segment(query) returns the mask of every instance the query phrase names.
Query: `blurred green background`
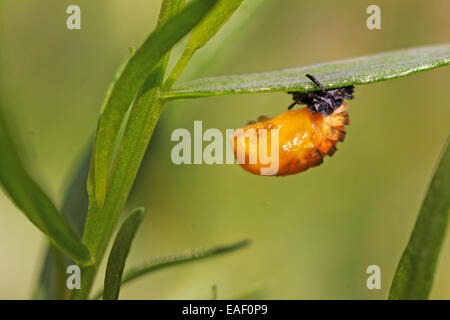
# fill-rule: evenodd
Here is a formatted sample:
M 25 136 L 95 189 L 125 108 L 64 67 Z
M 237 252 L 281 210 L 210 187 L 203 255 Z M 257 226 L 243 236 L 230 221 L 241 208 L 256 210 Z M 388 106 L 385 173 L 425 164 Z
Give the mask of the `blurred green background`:
M 345 142 L 338 145 L 339 152 L 321 166 L 297 175 L 281 178 L 252 176 L 236 165 L 173 165 L 170 158 L 171 149 L 176 143 L 170 141 L 171 132 L 177 128 L 193 129 L 193 120 L 203 120 L 203 128 L 237 128 L 261 114 L 273 116 L 285 110 L 291 99 L 284 93 L 218 97 L 179 101 L 168 104 L 154 134 L 136 185 L 130 197 L 129 208 L 141 205 L 147 207 L 147 214 L 128 260 L 132 264 L 148 258 L 196 247 L 206 247 L 250 238 L 254 243 L 246 249 L 221 257 L 161 271 L 126 285 L 120 294 L 123 299 L 209 299 L 212 285 L 217 284 L 219 298 L 235 298 L 257 290 L 260 297 L 275 299 L 385 299 L 397 264 L 408 239 L 439 153 L 449 132 L 450 112 L 448 95 L 450 68 L 445 67 L 397 80 L 357 87 L 354 100 L 350 102 L 351 124 Z M 0 103 L 7 108 L 27 154 L 28 163 L 35 177 L 57 203 L 61 204 L 67 184 L 96 126 L 96 118 L 106 89 L 118 65 L 127 57 L 130 46 L 137 47 L 155 26 L 160 4 L 160 0 L 83 0 L 0 0 Z M 356 1 L 245 0 L 243 5 L 212 41 L 193 58 L 181 81 L 204 76 L 262 71 L 299 66 L 414 46 L 450 42 L 450 2 L 446 0 Z M 1 192 L 0 200 L 0 299 L 26 299 L 30 297 L 40 271 L 46 240 Z M 440 259 L 431 298 L 450 299 L 450 241 L 448 237 Z M 82 30 L 70 31 L 65 28 L 66 6 L 79 4 L 82 11 Z M 366 9 L 371 3 L 381 6 L 382 30 L 368 30 Z M 366 268 L 373 264 L 380 265 L 382 274 L 382 290 L 368 290 Z

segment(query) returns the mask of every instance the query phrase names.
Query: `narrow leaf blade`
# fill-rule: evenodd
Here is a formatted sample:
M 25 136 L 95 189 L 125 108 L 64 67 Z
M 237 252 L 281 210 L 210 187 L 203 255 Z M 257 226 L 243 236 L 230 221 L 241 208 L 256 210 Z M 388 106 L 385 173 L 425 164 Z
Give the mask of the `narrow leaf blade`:
M 436 267 L 441 247 L 445 237 L 448 221 L 450 206 L 450 150 L 447 139 L 446 145 L 438 166 L 433 177 L 425 198 L 409 241 L 397 268 L 389 294 L 389 299 L 427 299 L 430 293 L 432 286 Z
M 219 0 L 217 4 L 201 21 L 193 30 L 183 53 L 177 63 L 168 77 L 166 82 L 163 87 L 164 91 L 169 90 L 185 68 L 195 52 L 206 44 L 220 29 L 229 19 L 231 16 L 240 5 L 243 0 Z
M 130 110 L 130 116 L 126 124 L 124 135 L 120 142 L 119 150 L 113 160 L 113 166 L 109 166 L 114 149 L 114 145 L 109 143 L 103 144 L 103 153 L 98 151 L 96 144 L 89 176 L 89 208 L 83 238 L 97 261 L 101 261 L 119 216 L 125 204 L 146 148 L 165 101 L 159 99 L 160 86 L 166 65 L 166 58 L 171 48 L 178 40 L 172 37 L 177 35 L 181 37 L 188 32 L 211 10 L 218 0 L 194 0 L 179 12 L 157 27 L 156 32 L 161 33 L 165 32 L 170 46 L 164 43 L 162 48 L 166 47 L 159 59 L 144 77 L 140 74 L 134 74 L 133 81 L 140 82 L 133 105 Z M 109 128 L 105 134 L 99 127 L 98 136 L 103 135 L 109 136 L 111 142 L 115 141 L 121 124 L 128 107 L 122 104 L 123 109 L 111 109 L 110 113 L 115 113 L 114 119 L 105 120 Z M 82 282 L 82 289 L 74 293 L 70 296 L 75 299 L 84 299 L 88 297 L 97 269 L 93 268 L 86 268 Z M 145 44 L 139 49 L 149 56 L 154 55 L 154 51 L 149 49 Z M 118 85 L 120 78 L 112 91 L 129 90 L 125 85 L 121 90 Z M 142 118 L 136 120 L 136 116 L 142 112 L 146 115 Z M 169 12 L 161 12 L 163 21 Z M 103 121 L 108 108 L 107 106 L 100 121 Z M 98 166 L 102 166 L 101 171 L 97 172 Z M 126 67 L 121 77 L 127 72 Z M 156 51 L 162 49 L 157 46 Z M 137 51 L 132 59 L 138 55 Z M 102 153 L 101 158 L 96 157 Z M 177 1 L 178 6 L 182 3 Z M 133 136 L 135 141 L 130 140 Z
M 200 21 L 205 14 L 215 5 L 218 0 L 197 0 L 193 1 L 165 23 L 155 29 L 131 58 L 112 89 L 103 111 L 97 132 L 95 150 L 95 154 L 93 158 L 94 164 L 90 179 L 94 183 L 93 198 L 101 208 L 103 204 L 106 188 L 109 167 L 116 137 L 124 116 L 147 76 L 169 50 Z
M 68 221 L 72 224 L 79 235 L 83 233 L 83 227 L 85 222 L 88 206 L 88 197 L 86 187 L 86 182 L 88 174 L 92 147 L 90 143 L 90 147 L 83 151 L 79 161 L 75 167 L 74 174 L 69 183 L 64 198 L 62 208 L 62 215 L 66 217 Z M 33 299 L 48 300 L 63 299 L 66 294 L 66 275 L 65 273 L 67 266 L 73 262 L 64 255 L 56 248 L 51 244 L 49 244 L 45 254 L 45 258 L 41 267 L 40 275 L 33 294 Z
M 186 250 L 177 254 L 156 258 L 146 262 L 139 266 L 132 267 L 126 271 L 122 279 L 122 285 L 142 276 L 165 268 L 187 263 L 209 258 L 212 258 L 222 254 L 229 253 L 241 249 L 250 245 L 251 241 L 247 239 L 228 245 L 219 246 L 206 249 L 198 249 Z M 94 299 L 99 299 L 103 293 L 101 291 L 94 296 Z
M 204 78 L 186 82 L 175 86 L 168 92 L 164 93 L 164 97 L 172 99 L 204 97 L 208 96 L 286 91 L 309 91 L 315 89 L 312 83 L 304 75 L 308 73 L 314 75 L 327 88 L 340 87 L 350 85 L 367 84 L 397 78 L 443 66 L 450 64 L 450 44 L 433 46 L 417 47 L 350 59 L 296 68 L 257 73 L 212 77 Z
M 136 208 L 129 216 L 122 225 L 116 237 L 108 260 L 104 283 L 104 300 L 117 300 L 119 296 L 122 276 L 126 260 L 128 256 L 131 245 L 137 231 L 137 230 L 141 223 L 145 212 L 145 208 Z
M 187 44 L 187 49 L 194 51 L 199 49 L 205 45 L 220 29 L 230 18 L 234 12 L 238 9 L 241 4 L 243 0 L 219 0 L 218 4 L 208 13 L 205 17 L 193 30 Z
M 94 257 L 101 259 L 113 232 L 121 212 L 125 205 L 146 148 L 157 121 L 162 110 L 162 103 L 156 97 L 157 88 L 151 88 L 141 97 L 136 101 L 131 111 L 128 121 L 115 162 L 112 168 L 108 190 L 103 208 L 101 208 L 101 214 L 92 214 L 89 212 L 87 217 L 83 239 L 90 249 Z M 154 73 L 158 73 L 157 69 Z
M 88 250 L 65 217 L 60 214 L 55 206 L 46 194 L 41 189 L 37 183 L 32 179 L 24 166 L 16 146 L 6 124 L 6 120 L 0 110 L 0 181 L 5 191 L 18 208 L 26 215 L 28 219 L 46 235 L 50 240 L 54 244 L 75 261 L 81 265 L 86 265 L 92 263 L 91 258 Z

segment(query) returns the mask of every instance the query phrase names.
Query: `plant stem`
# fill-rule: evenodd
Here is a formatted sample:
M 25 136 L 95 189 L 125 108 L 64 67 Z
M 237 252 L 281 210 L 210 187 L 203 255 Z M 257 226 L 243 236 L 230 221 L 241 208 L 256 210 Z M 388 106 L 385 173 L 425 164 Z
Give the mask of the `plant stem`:
M 95 278 L 98 268 L 96 265 L 95 266 L 87 267 L 82 267 L 81 270 L 81 289 L 77 290 L 77 289 L 72 290 L 71 294 L 70 299 L 77 300 L 83 300 L 88 299 L 90 291 L 91 291 Z
M 162 88 L 162 91 L 169 91 L 175 82 L 179 77 L 189 62 L 195 52 L 195 51 L 191 50 L 187 47 L 184 51 L 169 75 Z
M 93 227 L 84 229 L 91 232 L 84 232 L 83 239 L 88 245 L 95 260 L 95 265 L 81 268 L 81 289 L 72 291 L 71 299 L 88 299 L 100 263 L 103 257 L 121 211 L 124 206 L 150 139 L 154 128 L 160 116 L 164 106 L 167 101 L 155 98 L 152 93 L 148 92 L 139 97 L 133 107 L 129 121 L 134 123 L 133 128 L 129 130 L 127 126 L 122 143 L 122 149 L 126 145 L 130 148 L 132 141 L 138 141 L 132 134 L 139 132 L 140 140 L 133 148 L 133 163 L 130 163 L 126 154 L 132 154 L 126 150 L 117 156 L 117 168 L 113 172 L 111 176 L 111 182 L 105 204 L 102 208 L 98 208 L 94 205 L 90 206 L 86 223 Z M 107 223 L 102 225 L 99 221 L 106 215 L 113 217 Z M 101 240 L 95 236 L 99 231 L 102 235 Z M 118 191 L 111 196 L 112 190 Z M 126 172 L 125 178 L 121 177 Z

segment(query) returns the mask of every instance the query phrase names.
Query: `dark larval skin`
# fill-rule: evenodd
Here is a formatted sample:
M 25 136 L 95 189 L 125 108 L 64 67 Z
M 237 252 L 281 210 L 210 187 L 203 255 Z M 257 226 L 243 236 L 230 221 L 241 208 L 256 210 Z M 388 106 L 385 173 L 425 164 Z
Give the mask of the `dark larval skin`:
M 318 112 L 326 116 L 330 115 L 336 109 L 340 107 L 345 99 L 353 99 L 354 86 L 349 86 L 331 89 L 325 89 L 316 78 L 311 75 L 306 74 L 306 78 L 307 77 L 317 85 L 321 89 L 320 91 L 300 92 L 289 92 L 287 93 L 292 94 L 294 102 L 289 106 L 289 110 L 297 104 L 303 105 L 307 105 L 308 109 L 314 114 Z

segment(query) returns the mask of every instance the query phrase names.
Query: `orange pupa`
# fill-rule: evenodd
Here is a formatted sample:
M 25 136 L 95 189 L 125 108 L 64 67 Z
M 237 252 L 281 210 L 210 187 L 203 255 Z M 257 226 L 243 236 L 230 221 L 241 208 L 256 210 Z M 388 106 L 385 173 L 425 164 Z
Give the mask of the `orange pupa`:
M 321 164 L 325 156 L 331 156 L 337 151 L 336 144 L 344 140 L 346 134 L 344 126 L 349 124 L 349 117 L 347 113 L 348 106 L 343 99 L 352 99 L 353 86 L 331 89 L 325 89 L 314 77 L 307 75 L 322 90 L 310 92 L 290 92 L 293 96 L 294 102 L 289 109 L 298 104 L 304 104 L 308 106 L 301 109 L 289 110 L 273 118 L 261 117 L 255 122 L 235 131 L 230 140 L 236 158 L 241 167 L 247 171 L 257 175 L 268 175 L 285 176 L 301 172 Z

